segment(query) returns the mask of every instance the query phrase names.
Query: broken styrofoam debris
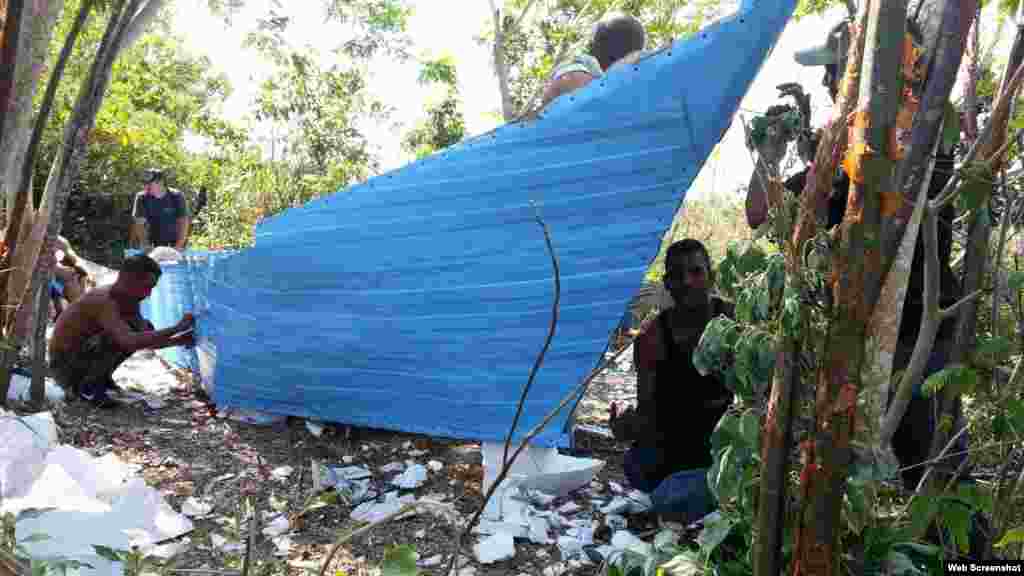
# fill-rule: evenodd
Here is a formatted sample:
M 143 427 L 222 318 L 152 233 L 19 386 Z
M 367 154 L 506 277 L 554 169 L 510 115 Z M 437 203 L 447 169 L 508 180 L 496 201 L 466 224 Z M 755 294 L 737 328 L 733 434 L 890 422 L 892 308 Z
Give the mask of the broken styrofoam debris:
M 188 497 L 182 504 L 181 509 L 181 513 L 190 517 L 202 517 L 211 513 L 213 509 L 213 505 L 207 502 L 202 501 L 194 497 Z
M 653 549 L 652 545 L 643 541 L 631 533 L 625 530 L 620 530 L 613 533 L 611 541 L 611 545 L 613 549 L 624 550 L 628 550 L 646 556 L 650 555 Z
M 408 468 L 401 474 L 392 480 L 392 484 L 396 485 L 403 489 L 415 489 L 422 485 L 427 479 L 427 468 L 421 465 L 417 464 Z
M 29 402 L 31 398 L 30 390 L 31 386 L 31 378 L 17 373 L 11 373 L 10 386 L 8 389 L 7 400 L 12 401 Z M 44 383 L 45 387 L 44 392 L 44 396 L 47 401 L 53 403 L 63 402 L 65 398 L 64 390 L 51 378 L 45 378 Z
M 415 497 L 411 494 L 399 497 L 392 492 L 386 495 L 384 502 L 369 501 L 361 504 L 352 511 L 351 518 L 357 521 L 368 522 L 375 522 L 382 519 L 387 516 L 398 512 L 404 505 L 415 503 Z
M 549 506 L 556 498 L 556 497 L 539 490 L 528 490 L 527 493 L 529 501 L 533 504 L 538 506 L 545 507 Z
M 475 567 L 471 566 L 467 566 L 458 570 L 456 576 L 476 576 L 476 571 Z
M 651 508 L 652 504 L 649 496 L 637 490 L 633 490 L 624 496 L 617 496 L 607 505 L 599 510 L 605 514 L 643 513 Z
M 326 467 L 322 475 L 322 486 L 333 486 L 338 493 L 350 502 L 360 501 L 366 498 L 370 491 L 372 475 L 369 469 L 357 466 L 347 466 L 343 467 Z
M 217 533 L 211 533 L 210 536 L 211 543 L 214 548 L 228 553 L 244 551 L 244 545 L 240 543 L 229 543 L 227 538 Z
M 483 564 L 488 564 L 508 559 L 514 557 L 516 552 L 513 537 L 511 534 L 500 532 L 489 537 L 479 542 L 474 548 L 474 552 L 478 561 Z
M 422 539 L 426 537 L 426 530 L 424 529 L 419 529 L 421 530 L 417 530 L 414 534 L 415 539 Z
M 623 530 L 627 528 L 627 521 L 624 516 L 616 514 L 610 514 L 605 516 L 605 523 L 612 531 Z
M 558 563 L 553 565 L 545 567 L 543 571 L 543 576 L 561 576 L 566 570 L 566 565 L 563 563 Z
M 509 522 L 500 522 L 481 519 L 471 532 L 484 535 L 507 534 L 515 538 L 527 538 L 529 534 L 528 528 L 518 524 Z
M 624 489 L 622 485 L 614 481 L 609 481 L 608 484 L 612 492 L 615 493 L 620 494 L 624 492 Z
M 315 437 L 320 438 L 324 434 L 325 428 L 322 424 L 308 420 L 305 420 L 305 426 L 310 433 Z
M 576 539 L 570 536 L 560 536 L 557 541 L 557 544 L 561 554 L 561 558 L 565 560 L 576 557 L 583 554 L 583 543 Z
M 573 538 L 583 545 L 588 545 L 593 544 L 593 536 L 595 530 L 591 521 L 587 520 L 585 521 L 573 522 L 571 527 L 565 532 L 566 536 Z
M 290 477 L 294 470 L 292 466 L 282 466 L 272 469 L 271 474 L 274 479 L 281 481 L 285 481 Z
M 528 536 L 531 541 L 537 544 L 546 545 L 551 543 L 551 539 L 548 532 L 549 524 L 543 518 L 537 517 L 531 517 L 529 523 Z
M 33 483 L 43 471 L 48 452 L 57 445 L 58 430 L 52 415 L 48 412 L 20 417 L 0 409 L 0 438 L 4 439 L 0 444 L 0 502 L 27 493 Z
M 272 541 L 275 547 L 274 555 L 278 557 L 286 557 L 290 554 L 293 543 L 290 536 L 283 535 L 273 538 Z
M 415 458 L 421 457 L 426 455 L 429 454 L 429 450 L 410 450 L 408 453 L 409 456 Z
M 579 505 L 572 501 L 570 501 L 558 508 L 559 512 L 566 515 L 570 515 L 578 512 L 581 508 Z
M 405 441 L 402 446 L 402 449 L 407 451 L 413 449 L 414 445 L 411 441 Z
M 350 464 L 354 461 L 354 457 L 350 455 L 346 455 L 342 457 L 342 462 L 346 464 Z
M 513 462 L 507 478 L 525 489 L 536 489 L 563 497 L 581 487 L 588 485 L 594 476 L 606 464 L 601 460 L 571 457 L 560 454 L 556 448 L 547 448 L 531 445 Z M 486 493 L 498 475 L 504 456 L 504 443 L 486 442 L 480 447 L 483 454 L 484 476 L 482 490 Z
M 384 473 L 400 472 L 405 469 L 405 463 L 395 461 L 383 466 L 379 470 Z
M 535 553 L 536 556 L 540 559 L 545 559 L 549 557 L 549 553 L 546 550 L 542 549 L 538 549 Z
M 290 525 L 288 519 L 284 516 L 279 516 L 262 529 L 262 533 L 267 536 L 273 538 L 282 535 L 290 530 Z
M 424 568 L 428 568 L 438 566 L 442 563 L 444 558 L 442 554 L 438 554 L 422 560 L 417 561 L 417 566 Z
M 435 472 L 439 472 L 443 469 L 444 465 L 442 462 L 435 460 L 430 460 L 427 465 L 430 471 Z

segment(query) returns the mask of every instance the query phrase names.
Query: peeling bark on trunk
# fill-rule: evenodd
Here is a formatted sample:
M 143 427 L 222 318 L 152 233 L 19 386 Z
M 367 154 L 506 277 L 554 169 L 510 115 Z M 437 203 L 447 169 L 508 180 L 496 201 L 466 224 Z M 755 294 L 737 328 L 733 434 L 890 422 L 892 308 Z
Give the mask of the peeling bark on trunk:
M 839 228 L 840 246 L 832 264 L 832 285 L 836 310 L 827 343 L 826 363 L 818 377 L 815 407 L 815 434 L 811 445 L 805 444 L 805 465 L 800 477 L 804 496 L 793 575 L 840 575 L 839 542 L 842 503 L 851 451 L 851 442 L 857 430 L 857 399 L 861 389 L 861 376 L 865 355 L 865 336 L 871 308 L 865 298 L 866 281 L 873 278 L 877 284 L 881 270 L 879 226 L 882 215 L 882 200 L 894 190 L 892 183 L 895 151 L 891 147 L 902 90 L 901 72 L 904 49 L 906 1 L 877 1 L 868 4 L 858 109 L 854 116 L 846 163 L 851 180 L 846 212 Z

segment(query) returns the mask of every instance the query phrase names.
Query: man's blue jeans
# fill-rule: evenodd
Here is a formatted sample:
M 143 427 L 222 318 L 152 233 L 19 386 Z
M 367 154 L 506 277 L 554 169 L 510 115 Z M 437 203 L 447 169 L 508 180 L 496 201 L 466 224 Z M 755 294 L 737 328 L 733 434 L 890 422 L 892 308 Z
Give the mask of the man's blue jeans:
M 651 471 L 657 468 L 658 449 L 651 447 L 634 446 L 624 454 L 624 471 L 631 486 L 642 492 L 650 494 L 653 506 L 653 511 L 669 520 L 689 524 L 702 518 L 715 509 L 715 503 L 707 485 L 707 469 L 684 470 L 674 473 L 659 481 L 651 477 Z

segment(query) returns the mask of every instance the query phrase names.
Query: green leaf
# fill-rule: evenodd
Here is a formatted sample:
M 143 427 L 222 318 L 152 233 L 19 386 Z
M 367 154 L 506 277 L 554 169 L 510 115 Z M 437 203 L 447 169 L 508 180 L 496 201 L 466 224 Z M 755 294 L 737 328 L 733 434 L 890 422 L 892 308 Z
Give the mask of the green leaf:
M 994 547 L 999 548 L 1003 548 L 1009 545 L 1024 543 L 1024 526 L 1009 529 L 995 545 L 994 543 Z
M 1024 288 L 1024 271 L 1015 271 L 1009 273 L 1007 281 L 1009 289 L 1013 291 L 1018 291 Z
M 20 540 L 21 543 L 30 543 L 44 541 L 52 539 L 49 535 L 42 533 L 35 533 L 25 538 Z
M 960 139 L 961 125 L 959 112 L 951 102 L 947 100 L 944 108 L 944 112 L 941 141 L 943 150 L 949 151 L 956 146 Z
M 978 373 L 971 368 L 960 364 L 953 364 L 933 374 L 926 379 L 922 387 L 922 392 L 925 397 L 930 397 L 942 390 L 948 388 L 954 395 L 972 394 L 980 380 Z
M 106 546 L 96 545 L 92 545 L 97 555 L 113 562 L 122 562 L 125 556 L 125 552 L 118 551 Z
M 708 558 L 713 552 L 729 535 L 737 523 L 735 519 L 728 515 L 723 514 L 719 514 L 713 521 L 706 523 L 696 539 L 701 551 Z
M 671 559 L 659 566 L 659 572 L 667 576 L 698 576 L 704 573 L 702 563 L 690 551 L 685 551 L 672 557 Z
M 993 189 L 994 176 L 987 164 L 975 163 L 963 168 L 963 179 L 958 196 L 958 201 L 961 211 L 965 212 L 977 210 L 987 202 Z
M 416 551 L 414 547 L 410 545 L 399 545 L 390 547 L 386 549 L 382 563 L 380 567 L 382 576 L 417 576 L 420 572 L 416 564 Z
M 906 555 L 897 551 L 890 551 L 885 558 L 885 563 L 887 569 L 885 573 L 890 576 L 897 576 L 910 575 L 914 576 L 925 573 L 916 567 L 910 558 Z
M 654 549 L 659 551 L 664 550 L 676 544 L 678 538 L 675 532 L 669 529 L 665 529 L 657 533 L 653 543 Z
M 50 566 L 48 562 L 43 560 L 31 560 L 31 572 L 32 576 L 46 576 L 49 570 Z

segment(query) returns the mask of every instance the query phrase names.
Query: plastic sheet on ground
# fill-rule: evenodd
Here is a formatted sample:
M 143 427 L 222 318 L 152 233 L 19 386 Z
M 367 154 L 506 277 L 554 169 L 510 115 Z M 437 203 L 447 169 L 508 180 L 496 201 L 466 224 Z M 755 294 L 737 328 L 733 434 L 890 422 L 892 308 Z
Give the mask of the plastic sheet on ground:
M 18 513 L 31 509 L 53 509 L 45 512 L 22 515 L 16 525 L 16 535 L 20 540 L 34 534 L 44 534 L 49 538 L 25 543 L 28 553 L 39 559 L 66 557 L 91 564 L 95 569 L 82 568 L 81 575 L 111 574 L 110 562 L 96 555 L 93 546 L 98 545 L 124 551 L 135 545 L 145 554 L 160 555 L 174 553 L 174 546 L 157 547 L 155 543 L 182 535 L 192 529 L 191 521 L 171 509 L 161 494 L 134 475 L 135 469 L 112 454 L 96 458 L 79 449 L 64 445 L 55 445 L 56 429 L 48 413 L 26 418 L 28 424 L 12 419 L 0 419 L 0 432 L 6 440 L 0 450 L 0 473 L 14 473 L 14 482 L 4 482 L 4 493 L 9 494 L 0 505 L 0 513 Z

